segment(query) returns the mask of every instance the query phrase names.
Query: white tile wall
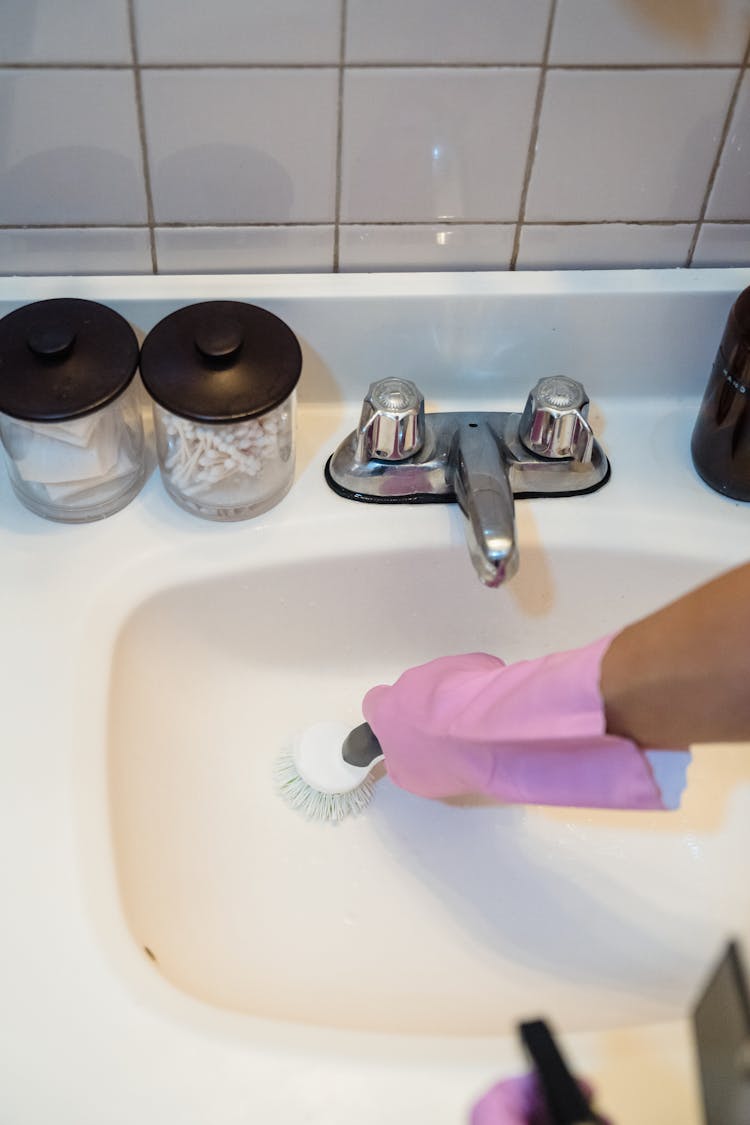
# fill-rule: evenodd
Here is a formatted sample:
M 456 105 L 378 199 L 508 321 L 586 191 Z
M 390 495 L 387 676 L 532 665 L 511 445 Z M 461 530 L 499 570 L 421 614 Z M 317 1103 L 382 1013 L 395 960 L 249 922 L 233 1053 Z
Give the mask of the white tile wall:
M 437 224 L 361 225 L 356 224 L 343 226 L 340 233 L 339 268 L 343 271 L 371 271 L 508 269 L 513 252 L 515 224 Z
M 336 154 L 336 130 L 337 72 L 332 69 L 205 69 L 146 70 L 143 75 L 143 97 L 155 219 L 158 223 L 171 221 L 213 223 L 224 221 L 251 222 L 331 222 L 334 217 Z
M 133 75 L 129 70 L 68 69 L 22 70 L 0 69 L 0 225 L 41 223 L 81 225 L 143 222 L 148 216 L 138 129 Z
M 552 64 L 592 64 L 596 65 L 741 63 L 750 29 L 750 4 L 745 0 L 603 0 L 559 0 L 549 58 Z
M 346 39 L 346 63 L 485 63 L 489 64 L 538 63 L 542 56 L 549 14 L 549 0 L 464 0 L 460 3 L 437 3 L 433 0 L 349 0 L 347 8 Z
M 3 274 L 47 275 L 52 274 L 138 274 L 151 272 L 151 259 L 148 230 L 144 227 L 128 228 L 109 228 L 103 227 L 80 227 L 0 229 L 0 260 Z
M 509 221 L 518 213 L 538 78 L 537 68 L 437 69 L 356 69 L 347 74 L 344 86 L 341 216 L 344 221 L 409 221 L 451 219 Z
M 732 91 L 734 75 L 728 70 L 635 70 L 620 71 L 588 70 L 551 71 L 548 75 L 539 129 L 538 148 L 527 201 L 526 218 L 532 220 L 688 220 L 699 213 Z
M 750 0 L 463 0 L 211 0 L 97 0 L 19 0 L 3 0 L 0 41 L 0 273 L 264 270 L 509 269 L 738 264 L 750 261 L 747 233 L 750 224 Z
M 340 50 L 340 0 L 209 0 L 134 0 L 139 54 L 141 63 L 200 63 L 269 64 L 338 63 Z
M 685 264 L 691 246 L 694 224 L 593 223 L 557 225 L 538 224 L 524 225 L 521 235 L 519 252 L 516 265 L 516 269 L 589 268 L 612 268 L 677 267 Z
M 733 220 L 746 219 L 750 213 L 748 206 L 750 199 L 750 74 L 745 73 L 724 146 L 714 185 L 708 202 L 707 217 L 714 220 Z
M 155 232 L 156 248 L 160 271 L 167 273 L 184 273 L 251 272 L 260 273 L 283 272 L 330 272 L 333 264 L 334 242 L 334 225 L 295 226 L 157 227 Z
M 96 0 L 95 14 L 90 0 L 2 0 L 0 7 L 0 65 L 7 63 L 92 63 L 129 64 L 131 59 L 127 0 Z
M 737 223 L 718 224 L 704 223 L 701 228 L 693 261 L 694 265 L 707 267 L 732 265 L 745 266 L 750 262 L 750 223 L 741 224 Z

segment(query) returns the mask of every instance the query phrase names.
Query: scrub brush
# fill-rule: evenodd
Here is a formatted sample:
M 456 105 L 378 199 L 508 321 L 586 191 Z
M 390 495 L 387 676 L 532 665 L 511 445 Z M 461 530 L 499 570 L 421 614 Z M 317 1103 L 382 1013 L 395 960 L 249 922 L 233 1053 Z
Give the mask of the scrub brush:
M 374 790 L 374 781 L 370 774 L 373 766 L 383 758 L 381 747 L 369 725 L 364 723 L 350 731 L 344 724 L 329 721 L 316 724 L 306 729 L 277 761 L 274 770 L 277 789 L 287 802 L 310 819 L 337 822 L 349 815 L 361 813 L 371 801 Z

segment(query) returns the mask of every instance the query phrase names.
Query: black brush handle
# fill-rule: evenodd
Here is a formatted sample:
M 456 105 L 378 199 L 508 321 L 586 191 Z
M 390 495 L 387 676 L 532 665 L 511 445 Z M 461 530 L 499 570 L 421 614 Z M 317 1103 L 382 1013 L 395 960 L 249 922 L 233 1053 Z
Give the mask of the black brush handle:
M 342 748 L 342 758 L 349 764 L 356 767 L 368 767 L 378 758 L 384 756 L 381 747 L 369 724 L 365 722 L 352 730 L 344 741 Z
M 542 1020 L 519 1023 L 519 1032 L 523 1043 L 535 1067 L 538 1079 L 544 1096 L 551 1125 L 588 1125 L 595 1122 L 601 1125 L 602 1119 L 592 1111 L 588 1100 L 570 1071 L 546 1022 Z

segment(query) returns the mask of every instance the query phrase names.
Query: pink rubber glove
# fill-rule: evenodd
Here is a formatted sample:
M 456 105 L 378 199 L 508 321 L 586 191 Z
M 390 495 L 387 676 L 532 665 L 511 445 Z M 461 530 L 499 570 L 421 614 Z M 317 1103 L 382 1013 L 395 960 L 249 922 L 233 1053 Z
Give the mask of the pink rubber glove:
M 536 1075 L 530 1074 L 523 1076 L 504 1080 L 491 1088 L 472 1109 L 468 1125 L 549 1125 L 549 1117 L 544 1107 L 544 1100 Z M 591 1095 L 591 1087 L 581 1080 L 580 1085 L 589 1098 Z
M 544 1107 L 544 1100 L 536 1075 L 531 1074 L 505 1080 L 495 1085 L 476 1103 L 471 1112 L 469 1125 L 549 1125 L 549 1117 Z M 590 1098 L 592 1089 L 584 1081 L 579 1084 Z
M 500 1082 L 489 1090 L 473 1108 L 470 1118 L 470 1125 L 541 1125 L 544 1120 L 542 1116 L 543 1099 L 535 1076 L 531 1074 Z
M 397 785 L 423 797 L 440 798 L 469 794 L 486 794 L 507 803 L 652 810 L 675 806 L 672 800 L 666 804 L 652 768 L 654 759 L 629 740 L 607 734 L 604 707 L 599 688 L 601 661 L 614 636 L 608 636 L 584 647 L 510 665 L 496 657 L 481 653 L 444 657 L 406 671 L 393 686 L 375 686 L 363 700 L 363 713 L 381 744 L 388 773 Z M 680 759 L 683 771 L 689 755 L 673 751 L 660 756 Z

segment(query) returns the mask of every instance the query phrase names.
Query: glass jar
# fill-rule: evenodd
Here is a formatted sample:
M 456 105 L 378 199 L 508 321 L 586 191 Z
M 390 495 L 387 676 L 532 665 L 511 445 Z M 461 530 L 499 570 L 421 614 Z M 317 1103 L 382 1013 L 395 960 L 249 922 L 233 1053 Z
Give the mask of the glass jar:
M 71 523 L 88 522 L 109 516 L 126 505 L 138 492 L 147 476 L 141 408 L 137 382 L 138 341 L 131 327 L 118 313 L 96 302 L 76 299 L 52 299 L 23 306 L 0 320 L 0 434 L 12 487 L 23 505 L 47 519 Z
M 143 343 L 140 368 L 145 388 L 152 397 L 158 461 L 165 489 L 175 502 L 194 515 L 221 521 L 244 520 L 266 511 L 281 500 L 293 482 L 295 462 L 295 390 L 301 370 L 302 357 L 298 341 L 287 325 L 268 311 L 243 302 L 219 301 L 198 303 L 179 309 L 157 324 Z

